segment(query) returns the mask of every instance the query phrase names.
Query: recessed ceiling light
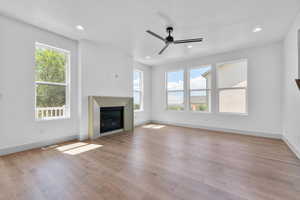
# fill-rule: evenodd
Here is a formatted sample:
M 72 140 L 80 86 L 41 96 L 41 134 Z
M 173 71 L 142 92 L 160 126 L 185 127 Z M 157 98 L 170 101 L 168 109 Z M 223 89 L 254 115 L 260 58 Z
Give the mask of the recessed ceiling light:
M 262 31 L 262 28 L 260 26 L 256 26 L 253 30 L 254 34 L 255 33 Z
M 82 31 L 84 30 L 84 27 L 80 25 L 78 25 L 77 24 L 76 29 Z
M 187 48 L 192 48 L 193 46 L 192 45 L 188 45 Z
M 152 58 L 149 56 L 144 57 L 147 59 L 148 59 Z

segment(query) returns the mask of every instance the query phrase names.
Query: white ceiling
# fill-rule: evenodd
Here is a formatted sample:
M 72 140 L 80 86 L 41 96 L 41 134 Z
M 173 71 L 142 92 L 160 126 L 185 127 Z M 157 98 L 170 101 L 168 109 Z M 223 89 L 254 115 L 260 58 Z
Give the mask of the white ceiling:
M 258 45 L 282 39 L 300 8 L 300 0 L 21 0 L 0 0 L 0 14 L 13 17 L 48 30 L 76 39 L 86 39 L 101 43 L 109 43 L 119 48 L 139 61 L 148 64 L 154 65 L 170 61 L 211 54 Z M 144 32 L 149 29 L 160 34 L 164 35 L 166 25 L 171 23 L 175 26 L 174 35 L 176 40 L 203 36 L 206 40 L 202 43 L 193 44 L 193 48 L 189 49 L 183 44 L 179 45 L 173 45 L 162 55 L 156 54 L 165 44 Z M 257 25 L 262 26 L 263 32 L 253 33 L 252 29 Z M 85 31 L 79 31 L 74 28 L 79 24 L 85 27 Z M 144 58 L 151 55 L 151 59 Z

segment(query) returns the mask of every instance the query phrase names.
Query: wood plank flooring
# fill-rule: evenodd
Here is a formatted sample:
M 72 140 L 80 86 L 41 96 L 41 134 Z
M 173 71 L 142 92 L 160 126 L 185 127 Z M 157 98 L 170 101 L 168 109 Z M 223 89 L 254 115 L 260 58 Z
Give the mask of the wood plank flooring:
M 208 200 L 296 200 L 300 200 L 300 162 L 281 140 L 277 140 L 194 129 L 171 126 L 146 125 L 136 128 L 134 132 L 121 133 L 100 138 L 94 141 L 79 142 L 75 141 L 66 143 L 46 149 L 37 149 L 0 157 L 0 200 L 118 200 Z

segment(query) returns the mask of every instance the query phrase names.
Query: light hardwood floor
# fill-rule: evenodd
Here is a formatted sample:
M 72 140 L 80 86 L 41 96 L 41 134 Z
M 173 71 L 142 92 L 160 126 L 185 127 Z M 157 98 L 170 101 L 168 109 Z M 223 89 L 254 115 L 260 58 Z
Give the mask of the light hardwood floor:
M 38 200 L 105 200 L 148 200 L 152 199 L 169 200 L 220 200 L 224 199 L 275 200 L 300 200 L 300 162 L 281 140 L 277 140 L 201 130 L 171 126 L 148 125 L 136 128 L 134 132 L 122 133 L 103 137 L 94 141 L 87 141 L 80 143 L 75 141 L 59 145 L 59 148 L 55 147 L 44 149 L 37 149 L 0 157 L 0 199 L 7 200 L 15 199 Z

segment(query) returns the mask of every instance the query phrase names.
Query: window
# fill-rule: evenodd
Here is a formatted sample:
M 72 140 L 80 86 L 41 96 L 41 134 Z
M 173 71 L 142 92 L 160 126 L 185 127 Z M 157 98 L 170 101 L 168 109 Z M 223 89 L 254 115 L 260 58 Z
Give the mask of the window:
M 36 43 L 35 54 L 35 75 L 36 97 L 36 119 L 41 120 L 55 119 L 66 118 L 70 117 L 70 112 L 69 93 L 70 89 L 69 78 L 70 52 L 65 50 L 60 49 L 46 45 L 38 43 Z
M 168 71 L 166 75 L 167 81 L 167 109 L 170 110 L 184 110 L 185 101 L 184 100 L 184 72 L 182 69 L 181 71 L 169 72 Z
M 210 112 L 211 92 L 211 80 L 212 76 L 211 71 L 211 66 L 206 66 L 198 68 L 189 70 L 189 102 L 190 110 L 195 111 L 199 111 Z
M 134 70 L 134 75 L 133 73 L 134 81 L 133 79 L 134 85 L 134 109 L 135 111 L 139 111 L 143 109 L 143 72 L 139 70 Z
M 246 59 L 241 61 L 236 61 L 228 63 L 218 64 L 217 67 L 217 81 L 219 101 L 219 112 L 226 113 L 247 113 L 247 63 Z

